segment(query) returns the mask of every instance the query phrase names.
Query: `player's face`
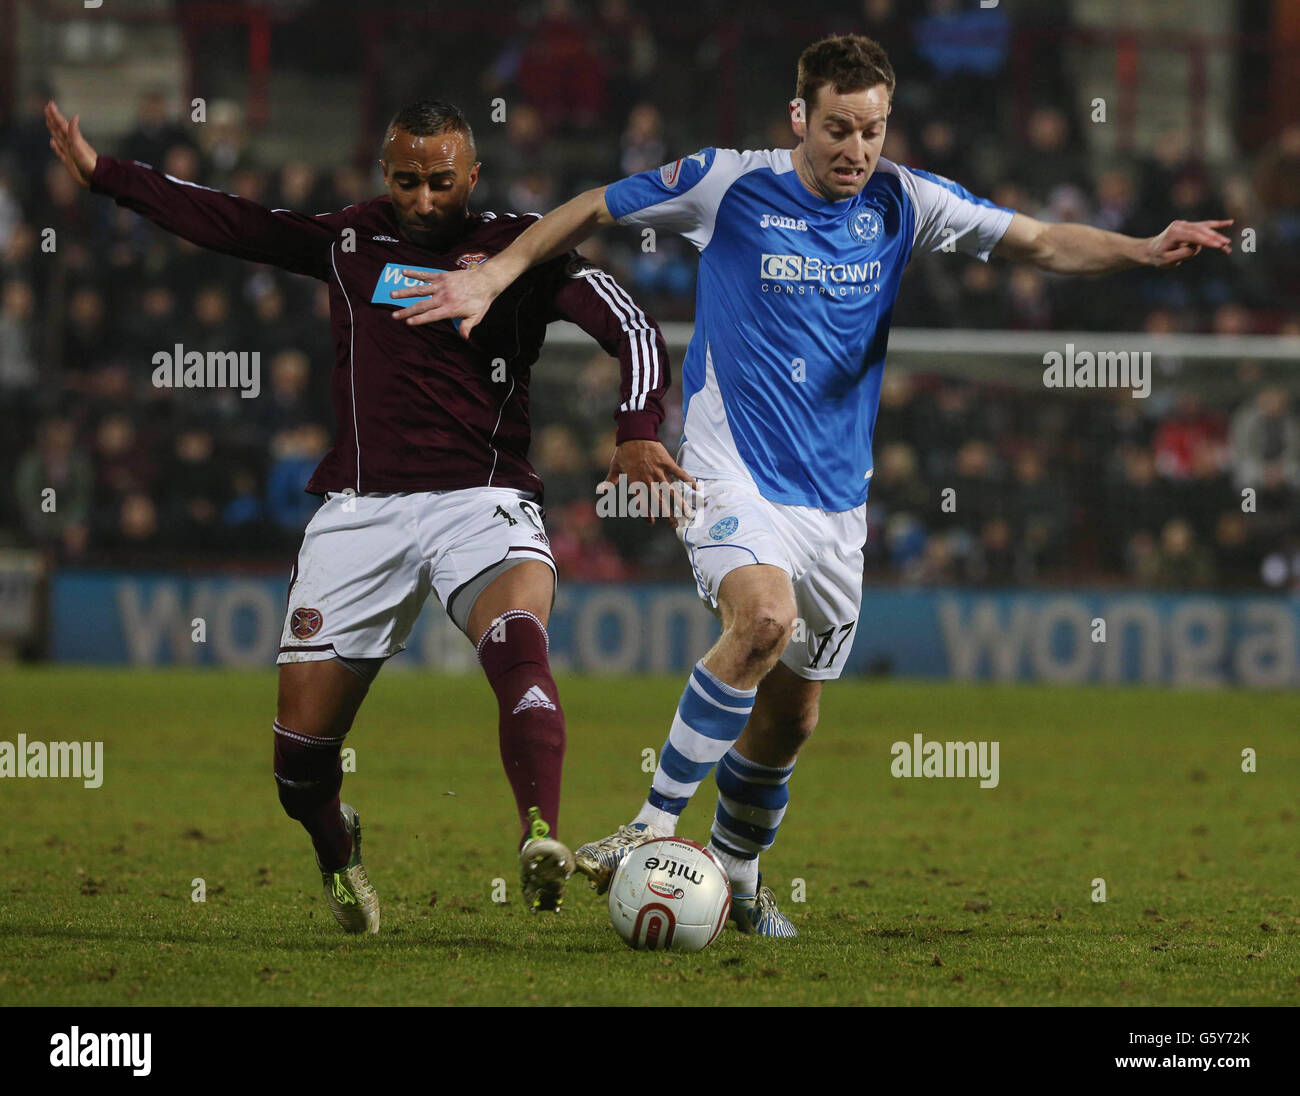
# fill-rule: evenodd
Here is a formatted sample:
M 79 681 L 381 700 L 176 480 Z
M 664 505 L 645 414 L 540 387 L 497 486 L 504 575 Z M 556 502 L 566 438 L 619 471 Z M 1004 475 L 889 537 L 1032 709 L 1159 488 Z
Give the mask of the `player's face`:
M 435 248 L 455 232 L 467 215 L 469 197 L 477 182 L 479 165 L 464 134 L 455 132 L 420 137 L 398 129 L 388 131 L 380 163 L 403 237 L 421 246 Z
M 826 200 L 837 201 L 852 197 L 861 191 L 873 172 L 881 154 L 890 106 L 886 86 L 881 84 L 866 90 L 844 94 L 836 93 L 832 87 L 823 85 L 818 91 L 807 116 L 802 146 L 804 170 L 799 173 L 802 180 Z

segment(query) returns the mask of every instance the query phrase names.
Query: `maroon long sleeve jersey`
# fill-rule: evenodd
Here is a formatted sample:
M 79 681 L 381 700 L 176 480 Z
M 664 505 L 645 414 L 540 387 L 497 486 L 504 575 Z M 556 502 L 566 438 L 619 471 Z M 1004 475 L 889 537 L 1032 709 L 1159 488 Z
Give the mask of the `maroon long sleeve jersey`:
M 451 319 L 412 327 L 392 317 L 413 299 L 391 299 L 391 291 L 405 283 L 401 269 L 451 270 L 479 263 L 507 247 L 538 215 L 469 214 L 454 242 L 435 252 L 401 238 L 390 197 L 378 197 L 336 212 L 313 216 L 265 208 L 246 199 L 172 178 L 144 164 L 99 156 L 90 187 L 201 247 L 321 279 L 329 284 L 330 321 L 335 353 L 331 393 L 337 422 L 334 445 L 315 470 L 306 491 L 405 492 L 500 486 L 542 493 L 541 481 L 529 462 L 529 379 L 550 322 L 563 319 L 579 325 L 621 363 L 622 378 L 616 440 L 655 439 L 663 416 L 662 397 L 671 379 L 663 333 L 611 276 L 573 253 L 531 269 L 500 295 L 466 341 Z

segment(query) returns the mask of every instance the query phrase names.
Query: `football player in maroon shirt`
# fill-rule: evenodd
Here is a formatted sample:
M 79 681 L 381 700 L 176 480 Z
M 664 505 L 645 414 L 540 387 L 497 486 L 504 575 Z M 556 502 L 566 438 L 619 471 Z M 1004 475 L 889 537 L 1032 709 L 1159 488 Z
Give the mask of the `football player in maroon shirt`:
M 459 109 L 441 100 L 421 100 L 396 113 L 385 132 L 380 162 L 389 193 L 336 212 L 311 216 L 275 209 L 166 175 L 147 165 L 99 155 L 51 101 L 45 109 L 51 147 L 77 182 L 200 246 L 326 281 L 336 362 L 331 376 L 336 438 L 306 488 L 324 500 L 308 526 L 294 566 L 280 651 L 274 763 L 281 804 L 310 833 L 331 910 L 347 932 L 376 932 L 379 906 L 362 864 L 358 812 L 341 801 L 341 746 L 383 660 L 401 650 L 430 591 L 471 641 L 499 703 L 499 748 L 523 827 L 520 857 L 524 898 L 531 910 L 558 910 L 574 858 L 556 836 L 565 730 L 561 705 L 549 667 L 547 625 L 557 577 L 543 522 L 541 481 L 529 463 L 529 377 L 551 320 L 574 321 L 622 364 L 613 475 L 651 484 L 687 478 L 656 438 L 670 370 L 662 333 L 615 280 L 574 252 L 538 267 L 502 294 L 467 341 L 452 322 L 410 326 L 394 317 L 408 302 L 390 296 L 395 288 L 423 284 L 407 275 L 478 264 L 506 247 L 539 216 L 469 212 L 468 202 L 480 174 L 472 131 Z

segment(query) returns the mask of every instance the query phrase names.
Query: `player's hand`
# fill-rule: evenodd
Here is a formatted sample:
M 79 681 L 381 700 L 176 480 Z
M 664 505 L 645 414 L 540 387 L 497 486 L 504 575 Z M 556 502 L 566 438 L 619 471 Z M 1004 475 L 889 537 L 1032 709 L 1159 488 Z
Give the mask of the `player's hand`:
M 656 508 L 662 511 L 661 501 L 670 499 L 670 514 L 664 515 L 676 527 L 679 519 L 676 514 L 688 521 L 691 510 L 690 502 L 685 496 L 685 485 L 693 490 L 697 488 L 697 482 L 675 462 L 661 443 L 656 440 L 629 440 L 617 446 L 604 482 L 616 485 L 620 474 L 626 475 L 628 484 L 640 482 L 650 487 L 651 508 L 646 520 L 654 524 Z M 669 491 L 654 488 L 657 483 L 670 484 Z
M 1147 252 L 1150 265 L 1159 268 L 1177 267 L 1185 260 L 1198 254 L 1203 247 L 1212 248 L 1226 254 L 1231 254 L 1231 239 L 1214 230 L 1234 224 L 1232 220 L 1215 220 L 1192 222 L 1178 220 L 1173 222 L 1160 234 L 1147 240 Z
M 81 134 L 79 128 L 79 116 L 74 115 L 70 123 L 59 111 L 56 104 L 51 100 L 46 104 L 44 115 L 51 137 L 50 146 L 75 180 L 84 188 L 88 188 L 98 159 L 97 153 Z
M 413 326 L 435 322 L 444 319 L 461 319 L 459 330 L 462 337 L 468 338 L 473 328 L 479 324 L 499 292 L 490 279 L 475 266 L 464 270 L 433 272 L 405 269 L 401 272 L 408 278 L 423 281 L 427 285 L 394 290 L 390 296 L 397 298 L 417 297 L 424 298 L 393 314 L 395 318 Z

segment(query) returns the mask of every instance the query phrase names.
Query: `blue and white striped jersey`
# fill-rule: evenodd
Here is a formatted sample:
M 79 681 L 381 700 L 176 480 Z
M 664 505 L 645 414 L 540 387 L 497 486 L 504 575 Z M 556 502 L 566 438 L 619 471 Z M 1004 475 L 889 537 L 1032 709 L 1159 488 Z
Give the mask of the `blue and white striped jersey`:
M 881 159 L 863 190 L 852 198 L 830 203 L 808 191 L 795 174 L 790 150 L 740 151 L 712 148 L 610 185 L 604 194 L 609 211 L 618 223 L 680 233 L 701 251 L 695 329 L 682 368 L 685 411 L 682 466 L 695 477 L 745 480 L 769 501 L 839 512 L 864 503 L 872 473 L 872 443 L 891 316 L 902 273 L 913 249 L 961 251 L 987 261 L 1014 213 L 977 197 L 950 180 Z

